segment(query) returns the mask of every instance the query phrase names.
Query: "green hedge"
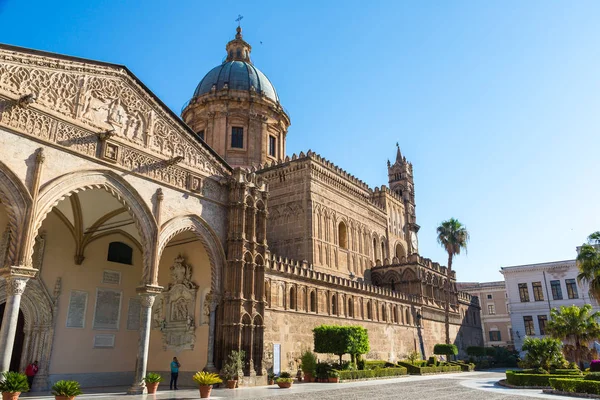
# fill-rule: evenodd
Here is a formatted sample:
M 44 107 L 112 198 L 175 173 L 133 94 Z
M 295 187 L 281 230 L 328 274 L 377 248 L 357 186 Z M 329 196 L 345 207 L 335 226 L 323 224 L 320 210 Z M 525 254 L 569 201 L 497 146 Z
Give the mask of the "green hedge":
M 452 362 L 450 362 L 450 363 L 451 365 L 455 365 L 460 367 L 462 372 L 470 372 L 475 370 L 475 364 L 473 363 Z
M 365 369 L 385 368 L 394 367 L 395 367 L 395 364 L 389 363 L 388 361 L 382 360 L 369 360 L 365 361 Z
M 398 366 L 399 365 L 406 368 L 410 374 L 415 374 L 419 375 L 432 373 L 451 372 L 461 372 L 461 366 L 456 365 L 442 366 L 436 366 L 420 367 L 404 362 L 398 362 Z
M 556 369 L 550 371 L 550 374 L 559 375 L 574 375 L 578 376 L 582 375 L 581 371 L 578 369 Z
M 343 380 L 361 379 L 383 377 L 407 375 L 407 368 L 401 367 L 397 367 L 395 368 L 383 368 L 371 369 L 348 371 L 339 371 L 340 379 Z
M 520 371 L 506 371 L 507 383 L 516 386 L 529 386 L 550 387 L 550 379 L 559 379 L 554 376 L 550 374 L 529 374 L 517 373 Z M 578 380 L 582 380 L 583 377 L 578 377 L 574 376 L 568 379 Z
M 551 378 L 549 381 L 550 386 L 554 389 L 559 391 L 575 393 L 580 393 L 600 395 L 600 381 L 585 380 L 570 378 Z

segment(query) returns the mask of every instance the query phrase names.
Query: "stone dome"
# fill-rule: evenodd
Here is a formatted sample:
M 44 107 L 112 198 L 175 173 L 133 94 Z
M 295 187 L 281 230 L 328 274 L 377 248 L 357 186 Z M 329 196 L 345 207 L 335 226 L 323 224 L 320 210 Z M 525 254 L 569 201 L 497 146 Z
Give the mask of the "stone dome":
M 199 83 L 194 93 L 194 98 L 210 92 L 213 86 L 215 86 L 216 91 L 223 89 L 225 85 L 231 90 L 243 90 L 245 91 L 254 90 L 258 93 L 263 93 L 264 95 L 279 104 L 279 99 L 274 87 L 267 77 L 257 68 L 249 62 L 240 60 L 229 60 L 209 71 Z

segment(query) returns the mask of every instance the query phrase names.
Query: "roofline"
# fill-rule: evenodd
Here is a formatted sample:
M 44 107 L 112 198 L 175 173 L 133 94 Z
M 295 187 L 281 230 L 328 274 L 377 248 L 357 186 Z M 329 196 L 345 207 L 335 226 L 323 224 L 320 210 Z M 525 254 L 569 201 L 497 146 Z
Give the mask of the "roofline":
M 176 114 L 125 65 L 100 61 L 56 53 L 0 43 L 0 49 L 48 57 L 58 58 L 71 61 L 114 68 L 121 68 L 155 100 L 162 107 L 203 147 L 208 151 L 220 162 L 221 162 L 228 171 L 233 171 L 233 167 L 226 162 L 218 153 L 196 135 L 194 131 Z
M 559 264 L 570 263 L 576 263 L 576 259 L 572 259 L 568 260 L 554 261 L 549 262 L 530 264 L 501 267 L 502 271 L 506 270 L 532 267 L 530 268 L 543 267 L 548 267 L 555 266 Z

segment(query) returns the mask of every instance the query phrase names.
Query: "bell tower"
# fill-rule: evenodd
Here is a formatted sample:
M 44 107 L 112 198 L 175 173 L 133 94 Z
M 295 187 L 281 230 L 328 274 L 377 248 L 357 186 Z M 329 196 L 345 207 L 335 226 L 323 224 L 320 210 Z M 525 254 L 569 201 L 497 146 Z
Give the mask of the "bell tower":
M 405 221 L 407 221 L 404 228 L 409 243 L 410 249 L 409 253 L 418 253 L 418 240 L 417 233 L 420 227 L 416 222 L 415 201 L 413 170 L 412 164 L 403 157 L 397 142 L 397 153 L 395 163 L 392 165 L 388 159 L 388 176 L 390 189 L 403 199 L 405 211 Z
M 243 38 L 242 29 L 239 25 L 236 30 L 235 38 L 227 43 L 225 62 L 209 71 L 199 83 L 192 98 L 182 112 L 182 118 L 196 133 L 202 139 L 233 167 L 250 167 L 285 159 L 286 153 L 286 138 L 291 119 L 281 105 L 275 88 L 266 76 L 252 62 L 250 56 L 252 48 Z

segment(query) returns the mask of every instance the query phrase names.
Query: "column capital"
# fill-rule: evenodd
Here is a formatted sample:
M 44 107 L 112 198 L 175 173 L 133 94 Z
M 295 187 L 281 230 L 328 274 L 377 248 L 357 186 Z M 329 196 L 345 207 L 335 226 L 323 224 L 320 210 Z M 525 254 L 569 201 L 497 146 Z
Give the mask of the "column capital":
M 136 288 L 136 292 L 141 298 L 141 303 L 142 307 L 146 308 L 150 308 L 153 306 L 156 296 L 162 292 L 163 287 L 150 285 L 145 285 L 140 287 Z
M 0 276 L 6 279 L 17 278 L 25 278 L 27 279 L 36 277 L 38 270 L 27 266 L 21 265 L 19 266 L 9 266 L 4 268 L 0 268 Z

